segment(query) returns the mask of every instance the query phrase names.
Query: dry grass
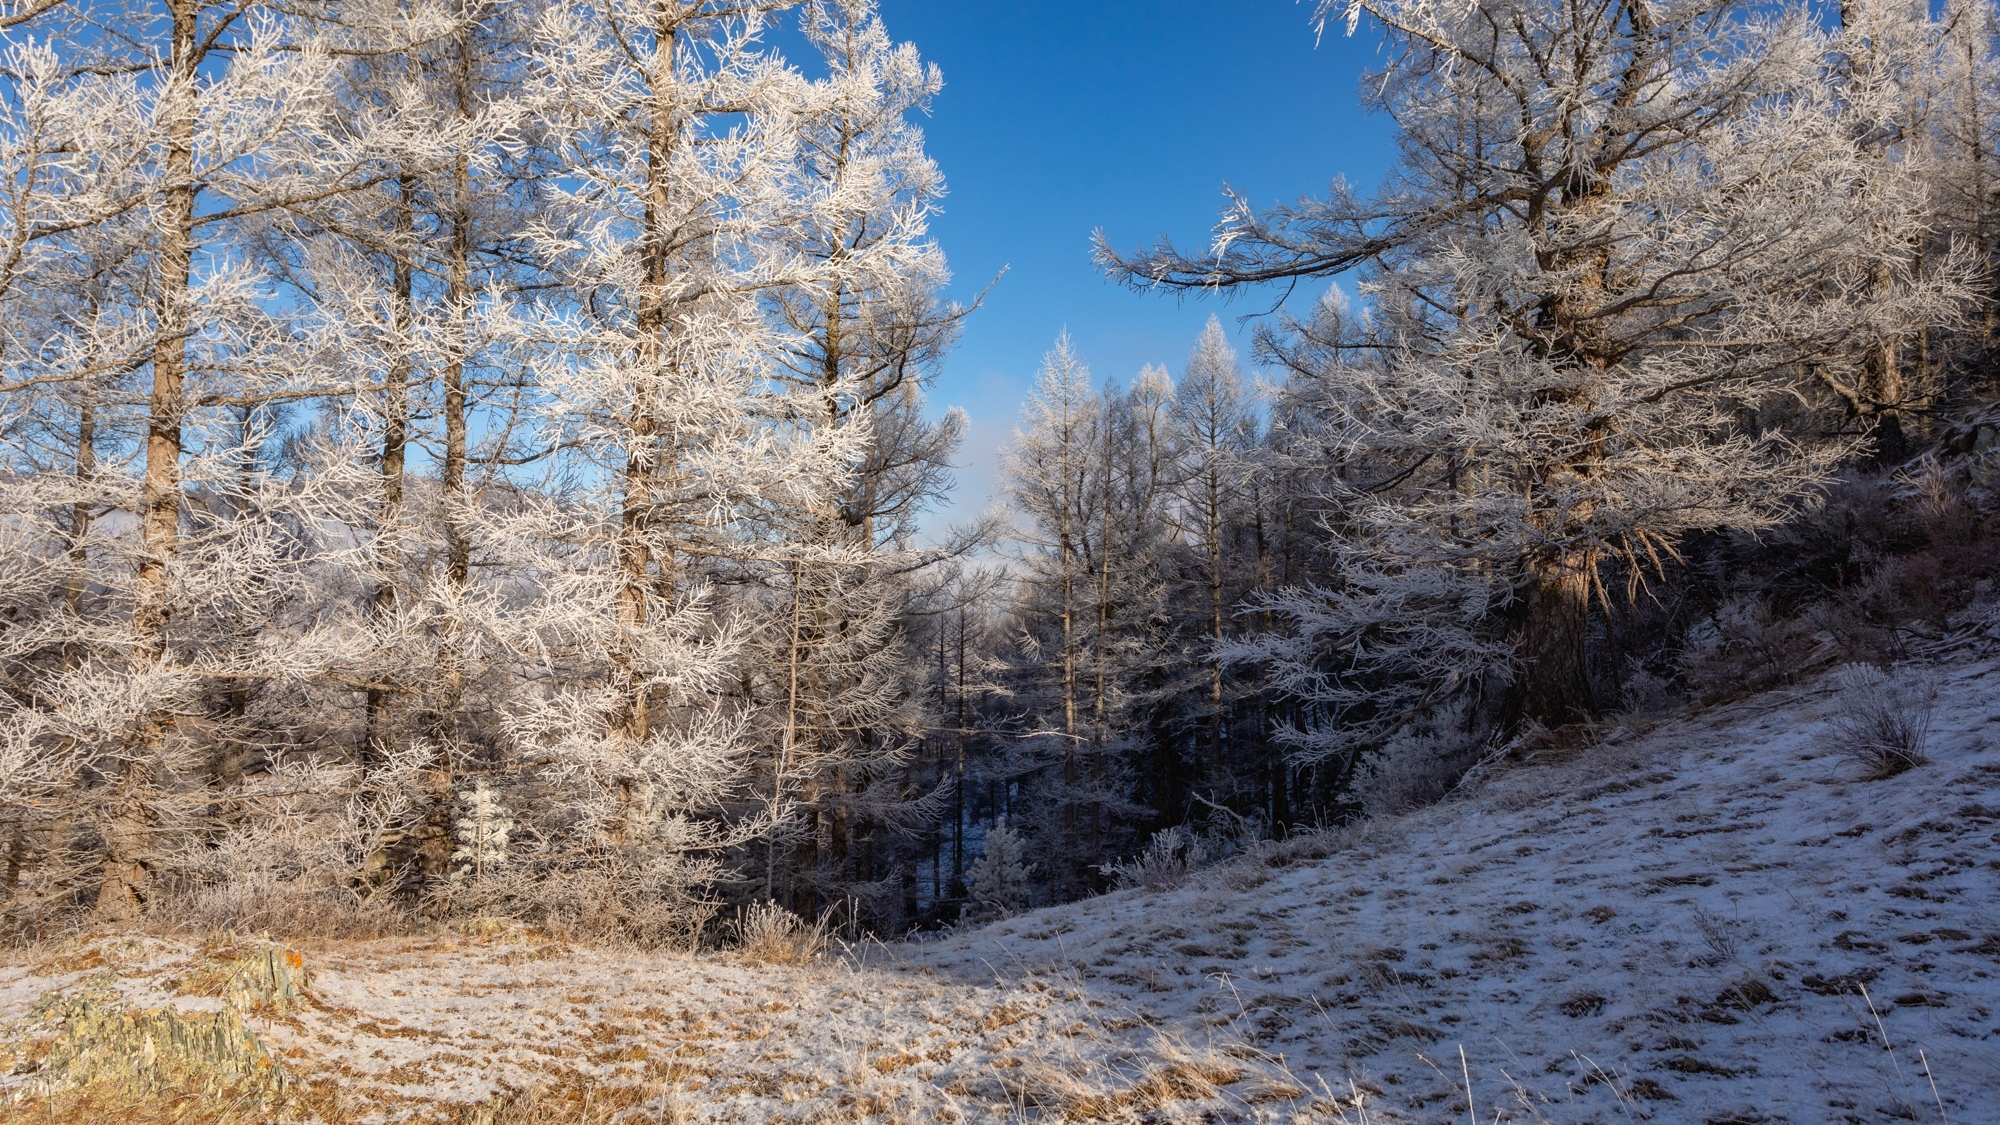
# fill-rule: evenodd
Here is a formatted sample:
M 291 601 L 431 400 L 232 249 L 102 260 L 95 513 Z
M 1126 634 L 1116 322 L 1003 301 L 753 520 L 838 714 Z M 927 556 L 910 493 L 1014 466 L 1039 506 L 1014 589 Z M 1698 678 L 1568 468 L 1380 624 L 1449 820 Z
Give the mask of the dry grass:
M 1175 1034 L 1157 1034 L 1146 1052 L 1119 1065 L 1094 1064 L 1077 1057 L 1064 1062 L 1046 1058 L 1028 1063 L 1003 1082 L 1018 1107 L 1041 1109 L 1048 1118 L 1065 1122 L 1148 1122 L 1178 1120 L 1231 1120 L 1348 1121 L 1340 1106 L 1312 1095 L 1284 1066 L 1282 1060 L 1247 1047 L 1197 1047 Z M 1252 1109 L 1284 1103 L 1289 1113 L 1279 1114 Z
M 361 902 L 343 889 L 300 885 L 283 879 L 250 877 L 220 885 L 188 885 L 171 887 L 149 923 L 165 936 L 200 939 L 214 933 L 281 933 L 294 938 L 367 940 L 412 933 L 424 929 L 426 919 L 383 894 Z
M 1928 761 L 1925 753 L 1936 695 L 1936 685 L 1905 669 L 1887 673 L 1866 664 L 1852 664 L 1839 669 L 1832 678 L 1836 695 L 1833 712 L 1828 721 L 1834 749 L 1862 766 L 1864 780 L 1879 780 L 1897 775 Z
M 750 905 L 743 910 L 735 925 L 738 954 L 753 962 L 768 965 L 804 965 L 818 961 L 827 948 L 831 914 L 824 914 L 815 922 L 809 923 L 774 902 L 763 902 Z
M 299 1088 L 275 1101 L 258 1088 L 186 1084 L 145 1087 L 122 1081 L 100 1080 L 47 1095 L 0 1102 L 0 1125 L 354 1125 L 381 1110 L 341 1096 L 330 1084 Z M 595 1083 L 574 1075 L 527 1090 L 500 1095 L 479 1104 L 436 1106 L 404 1120 L 412 1125 L 622 1125 L 644 1121 L 648 1125 L 674 1125 L 690 1117 L 671 1084 L 655 1081 L 626 1084 Z
M 173 990 L 179 995 L 217 998 L 242 1011 L 283 1010 L 301 1001 L 311 984 L 302 954 L 271 941 L 258 941 L 245 945 L 229 942 L 211 946 L 205 962 L 176 982 Z
M 27 1053 L 0 1051 L 0 1074 L 25 1057 L 57 1063 L 63 1049 L 89 1063 L 42 1067 L 52 1081 L 20 1089 L 0 1110 L 0 1125 L 76 1122 L 86 1125 L 318 1125 L 607 1125 L 683 1121 L 745 1098 L 743 1119 L 893 1122 L 999 1120 L 1033 1104 L 1045 1120 L 1163 1120 L 1214 1112 L 1237 1121 L 1248 1107 L 1296 1099 L 1303 1087 L 1268 1060 L 1162 1042 L 1137 1051 L 1113 1039 L 1138 1023 L 1110 1024 L 1059 985 L 1031 978 L 1006 996 L 970 998 L 947 1013 L 919 1004 L 946 1037 L 909 1036 L 901 1023 L 879 1037 L 803 1048 L 786 1042 L 792 1021 L 814 1016 L 763 991 L 784 982 L 834 990 L 828 1012 L 856 999 L 872 1004 L 871 981 L 849 978 L 823 955 L 824 929 L 766 909 L 747 926 L 746 949 L 702 957 L 734 1007 L 693 1018 L 670 1005 L 638 1009 L 570 972 L 488 972 L 534 952 L 521 929 L 440 930 L 425 938 L 363 943 L 313 938 L 303 954 L 267 940 L 218 935 L 197 946 L 113 935 L 63 949 L 61 967 L 112 962 L 50 1000 L 52 1015 L 4 1029 Z M 500 1067 L 481 1057 L 499 1026 L 484 1022 L 454 1030 L 382 1018 L 405 996 L 456 1004 L 462 992 L 430 986 L 408 971 L 362 994 L 356 980 L 412 958 L 410 963 L 485 972 L 477 998 L 514 988 L 522 1003 L 586 1020 L 585 1026 L 522 1041 L 529 1061 Z M 69 1033 L 75 1017 L 53 1007 L 75 1003 L 93 980 L 105 986 L 99 1007 L 133 1026 L 116 1035 Z M 217 1051 L 152 1064 L 141 1045 L 218 1027 Z M 221 1012 L 138 1008 L 160 992 L 223 1001 Z M 260 1010 L 272 1023 L 252 1021 L 264 1043 L 251 1038 L 238 1013 Z M 368 1060 L 371 1043 L 398 1053 L 398 1066 Z M 605 966 L 601 955 L 579 954 L 579 965 Z M 852 1064 L 830 1078 L 826 1063 Z
M 316 1120 L 331 1125 L 347 1120 L 304 1097 L 289 1105 L 272 1105 L 257 1088 L 170 1085 L 143 1089 L 122 1081 L 100 1080 L 44 1096 L 27 1096 L 0 1103 L 0 1125 L 272 1125 Z
M 1044 1062 L 1025 1065 L 1008 1084 L 1021 1103 L 1052 1111 L 1062 1121 L 1144 1121 L 1189 1102 L 1210 1102 L 1244 1077 L 1244 1068 L 1214 1053 L 1190 1051 L 1178 1044 L 1164 1043 L 1159 1046 L 1160 1059 L 1132 1074 Z
M 670 1083 L 659 1081 L 615 1085 L 594 1083 L 577 1076 L 566 1076 L 563 1080 L 496 1097 L 480 1105 L 455 1107 L 438 1120 L 440 1125 L 619 1125 L 624 1122 L 644 1122 L 648 1125 L 669 1125 L 689 1118 Z
M 327 1091 L 294 1081 L 249 1031 L 236 1011 L 182 1014 L 164 1009 L 126 1010 L 114 989 L 101 982 L 45 997 L 28 1019 L 10 1029 L 16 1073 L 27 1067 L 30 1078 L 9 1097 L 0 1098 L 0 1123 L 61 1122 L 130 1125 L 211 1125 L 316 1120 L 333 1125 L 345 1120 Z

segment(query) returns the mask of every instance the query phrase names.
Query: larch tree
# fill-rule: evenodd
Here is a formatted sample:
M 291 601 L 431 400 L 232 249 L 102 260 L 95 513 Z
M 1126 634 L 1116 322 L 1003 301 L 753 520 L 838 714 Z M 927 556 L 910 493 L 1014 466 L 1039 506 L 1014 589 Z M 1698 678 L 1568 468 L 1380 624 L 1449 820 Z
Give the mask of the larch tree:
M 1870 163 L 1821 75 L 1830 40 L 1801 14 L 1718 0 L 1663 7 L 1635 0 L 1580 7 L 1530 0 L 1444 5 L 1422 0 L 1359 0 L 1344 9 L 1351 28 L 1367 17 L 1386 31 L 1389 63 L 1363 85 L 1374 106 L 1395 116 L 1405 156 L 1378 196 L 1364 198 L 1337 182 L 1328 197 L 1264 211 L 1234 199 L 1207 254 L 1185 255 L 1167 245 L 1128 256 L 1099 247 L 1105 265 L 1132 284 L 1199 291 L 1358 273 L 1365 308 L 1300 326 L 1303 344 L 1327 357 L 1307 386 L 1329 460 L 1379 466 L 1380 480 L 1329 479 L 1330 540 L 1343 572 L 1375 591 L 1370 604 L 1416 597 L 1497 611 L 1515 667 L 1508 715 L 1557 724 L 1596 710 L 1585 659 L 1591 605 L 1612 562 L 1636 577 L 1692 530 L 1767 528 L 1807 502 L 1840 453 L 1744 420 L 1747 412 L 1824 374 L 1855 371 L 1867 345 L 1912 324 L 1948 321 L 1963 289 L 1956 258 L 1879 276 L 1923 217 L 1909 193 Z
M 417 891 L 436 892 L 448 883 L 451 811 L 458 761 L 469 732 L 462 723 L 465 695 L 477 676 L 469 651 L 478 635 L 493 635 L 500 581 L 473 581 L 474 557 L 482 529 L 479 469 L 536 460 L 512 440 L 529 430 L 512 309 L 514 291 L 536 274 L 522 268 L 523 189 L 513 153 L 523 150 L 520 64 L 506 58 L 526 12 L 485 4 L 436 4 L 352 8 L 343 23 L 356 48 L 343 56 L 343 107 L 354 119 L 395 121 L 398 130 L 375 145 L 376 188 L 297 210 L 270 233 L 270 255 L 288 266 L 304 314 L 342 337 L 335 365 L 348 382 L 339 431 L 343 459 L 372 461 L 379 479 L 356 493 L 357 508 L 346 521 L 369 530 L 371 628 L 378 650 L 354 675 L 368 684 L 359 738 L 362 760 L 373 767 L 415 747 L 426 760 L 419 821 L 385 839 L 373 878 L 413 874 Z M 490 448 L 482 451 L 471 437 L 483 404 Z
M 174 1 L 134 7 L 17 6 L 0 13 L 0 497 L 0 612 L 0 830 L 7 923 L 26 931 L 93 913 L 121 922 L 169 903 L 183 917 L 231 927 L 503 907 L 548 922 L 665 941 L 697 928 L 724 871 L 801 801 L 851 821 L 831 838 L 865 848 L 877 823 L 896 839 L 826 885 L 900 870 L 950 794 L 921 795 L 906 753 L 936 720 L 914 642 L 942 551 L 913 550 L 920 514 L 943 493 L 963 416 L 928 417 L 922 395 L 962 317 L 926 223 L 943 184 L 915 126 L 939 78 L 859 0 L 808 7 L 804 35 L 828 73 L 809 81 L 765 42 L 782 0 L 633 0 L 611 3 L 388 0 L 281 8 Z M 755 771 L 781 726 L 808 745 L 764 794 Z
M 1224 668 L 1220 655 L 1226 640 L 1226 622 L 1234 610 L 1225 594 L 1229 565 L 1231 524 L 1239 512 L 1253 468 L 1257 426 L 1238 362 L 1217 318 L 1210 317 L 1175 389 L 1172 410 L 1182 464 L 1175 486 L 1178 523 L 1195 548 L 1206 598 L 1207 757 L 1209 773 L 1219 783 L 1224 773 Z
M 811 269 L 807 283 L 773 292 L 774 310 L 791 335 L 776 372 L 786 389 L 784 423 L 857 453 L 846 480 L 814 506 L 794 510 L 774 541 L 778 565 L 767 570 L 780 595 L 762 664 L 780 712 L 767 785 L 771 805 L 798 804 L 792 828 L 765 842 L 765 893 L 776 895 L 780 844 L 792 843 L 793 906 L 808 911 L 845 893 L 865 874 L 856 865 L 853 836 L 918 815 L 898 771 L 926 718 L 903 626 L 915 573 L 932 560 L 908 547 L 920 513 L 942 495 L 965 419 L 955 410 L 934 423 L 923 417 L 923 394 L 965 311 L 941 297 L 949 277 L 942 254 L 928 234 L 928 217 L 945 186 L 913 117 L 927 111 L 943 80 L 910 46 L 893 43 L 871 0 L 826 0 L 806 6 L 803 30 L 826 63 L 827 75 L 804 89 L 796 150 L 803 205 L 783 235 L 788 246 Z
M 270 216 L 366 186 L 368 137 L 345 130 L 334 110 L 333 66 L 312 14 L 188 1 L 107 12 L 104 30 L 49 19 L 69 99 L 97 117 L 69 119 L 70 143 L 93 166 L 65 185 L 106 206 L 61 235 L 71 266 L 97 262 L 85 291 L 69 289 L 73 329 L 58 338 L 81 349 L 65 361 L 103 377 L 145 386 L 142 417 L 122 421 L 124 433 L 144 432 L 132 447 L 104 446 L 103 399 L 78 418 L 77 451 L 97 492 L 72 511 L 130 512 L 129 532 L 86 538 L 71 560 L 89 571 L 99 614 L 61 681 L 45 696 L 71 705 L 30 710 L 18 732 L 28 753 L 45 750 L 72 761 L 73 836 L 58 846 L 89 854 L 96 912 L 107 918 L 129 919 L 156 904 L 165 879 L 187 861 L 178 846 L 202 829 L 241 777 L 248 685 L 285 683 L 338 659 L 336 634 L 307 628 L 283 650 L 261 649 L 248 638 L 302 590 L 325 560 L 298 548 L 320 526 L 312 515 L 337 489 L 332 480 L 273 490 L 266 453 L 279 404 L 313 396 L 317 338 L 297 334 L 274 309 L 277 286 L 255 259 L 254 233 Z M 135 462 L 137 481 L 97 460 L 113 450 Z M 209 712 L 219 696 L 227 710 L 214 724 L 183 721 Z M 31 362 L 46 363 L 66 347 L 42 347 Z
M 611 912 L 616 923 L 665 937 L 699 920 L 698 892 L 717 870 L 717 850 L 749 830 L 720 819 L 723 801 L 740 790 L 752 745 L 742 708 L 728 698 L 751 623 L 725 612 L 711 583 L 781 513 L 820 506 L 847 481 L 861 431 L 824 434 L 772 422 L 785 416 L 771 365 L 790 337 L 762 299 L 767 292 L 812 281 L 819 267 L 796 256 L 778 235 L 808 204 L 796 170 L 803 80 L 761 44 L 767 13 L 789 5 L 733 0 L 634 0 L 610 5 L 555 4 L 537 26 L 531 102 L 566 175 L 551 179 L 532 242 L 563 286 L 536 328 L 547 440 L 568 443 L 584 458 L 564 504 L 546 510 L 547 526 L 518 536 L 545 545 L 536 609 L 513 615 L 524 646 L 566 654 L 562 684 L 510 722 L 514 741 L 551 758 L 568 804 L 578 863 L 566 910 Z
M 1133 756 L 1144 744 L 1132 728 L 1145 709 L 1183 685 L 1174 673 L 1165 572 L 1174 536 L 1168 513 L 1177 470 L 1171 384 L 1163 370 L 1149 367 L 1127 390 L 1108 384 L 1098 389 L 1065 335 L 1045 358 L 1014 440 L 1002 456 L 1006 487 L 1016 518 L 1014 542 L 1021 551 L 1015 614 L 1020 629 L 1029 757 L 1016 768 L 1017 775 L 1034 774 L 1035 819 L 1056 818 L 1054 827 L 1040 826 L 1035 840 L 1050 856 L 1043 869 L 1071 890 L 1109 843 L 1114 825 L 1151 815 L 1131 800 Z
M 1047 670 L 1050 683 L 1039 685 L 1034 734 L 1058 766 L 1059 779 L 1049 795 L 1064 853 L 1075 852 L 1085 746 L 1084 677 L 1087 660 L 1091 574 L 1086 546 L 1093 477 L 1102 440 L 1103 405 L 1066 332 L 1045 356 L 1023 411 L 1023 424 L 1001 458 L 1009 503 L 1016 515 L 1015 541 L 1026 550 L 1021 560 L 1028 612 L 1047 621 L 1052 635 L 1044 638 L 1032 631 L 1023 636 L 1029 662 Z
M 1150 365 L 1124 389 L 1109 380 L 1099 392 L 1104 414 L 1088 508 L 1083 512 L 1085 560 L 1091 575 L 1088 663 L 1092 757 L 1091 805 L 1101 820 L 1115 813 L 1126 821 L 1148 813 L 1133 804 L 1133 773 L 1146 767 L 1134 758 L 1149 748 L 1141 730 L 1146 717 L 1189 687 L 1180 667 L 1185 654 L 1173 628 L 1173 569 L 1179 544 L 1173 520 L 1173 491 L 1185 479 L 1179 433 L 1172 416 L 1176 401 L 1173 383 L 1164 368 Z M 1154 761 L 1151 779 L 1167 808 L 1175 808 L 1176 764 Z M 1099 856 L 1109 824 L 1093 825 L 1088 854 Z
M 89 682 L 109 647 L 131 639 L 119 620 L 131 574 L 106 546 L 106 517 L 134 503 L 123 472 L 140 418 L 129 407 L 151 334 L 144 318 L 145 294 L 134 232 L 106 229 L 133 222 L 131 182 L 139 176 L 143 157 L 124 142 L 133 128 L 134 82 L 74 80 L 74 61 L 48 43 L 9 46 L 0 65 L 0 227 L 5 229 L 0 272 L 0 429 L 5 468 L 0 490 L 8 517 L 0 548 L 7 628 L 0 650 L 6 680 L 4 738 L 0 738 L 0 792 L 5 792 L 5 911 L 9 924 L 29 931 L 68 901 L 87 895 L 102 860 L 76 814 L 91 768 L 110 757 L 109 735 L 121 730 L 115 708 L 90 705 Z
M 2000 14 L 1991 0 L 1961 0 L 1946 7 L 1933 38 L 1937 111 L 1931 124 L 1935 152 L 1933 202 L 1941 220 L 1933 230 L 1934 243 L 1956 237 L 1968 244 L 1976 277 L 1978 310 L 1973 342 L 1976 352 L 1989 358 L 2000 349 Z M 1989 362 L 1985 394 L 2000 395 L 2000 376 Z
M 1856 179 L 1856 191 L 1901 196 L 1887 224 L 1897 227 L 1895 237 L 1885 228 L 1875 243 L 1869 287 L 1888 298 L 1911 275 L 1922 272 L 1927 255 L 1955 249 L 1935 239 L 1948 203 L 1944 197 L 1951 155 L 1945 138 L 1958 85 L 1950 77 L 1953 66 L 1946 28 L 1921 5 L 1884 0 L 1848 0 L 1838 7 L 1839 27 L 1829 46 L 1830 86 L 1866 179 Z M 1931 321 L 1893 325 L 1863 345 L 1862 363 L 1850 375 L 1824 364 L 1816 368 L 1823 382 L 1839 396 L 1867 442 L 1867 456 L 1881 465 L 1904 463 L 1936 393 L 1929 353 Z

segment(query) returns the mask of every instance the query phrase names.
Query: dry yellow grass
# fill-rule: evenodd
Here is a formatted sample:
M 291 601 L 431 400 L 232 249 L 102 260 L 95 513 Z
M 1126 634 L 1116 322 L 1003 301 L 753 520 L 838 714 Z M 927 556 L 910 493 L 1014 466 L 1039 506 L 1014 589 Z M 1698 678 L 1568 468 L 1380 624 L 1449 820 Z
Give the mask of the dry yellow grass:
M 256 1087 L 174 1086 L 145 1088 L 130 1082 L 104 1080 L 66 1089 L 45 1097 L 25 1097 L 0 1104 L 0 1125 L 306 1125 L 350 1125 L 366 1116 L 372 1107 L 344 1098 L 327 1083 L 300 1089 L 275 1102 Z M 560 1081 L 468 1106 L 436 1106 L 405 1119 L 413 1125 L 619 1125 L 628 1121 L 662 1125 L 686 1120 L 669 1082 L 652 1080 L 636 1084 L 593 1084 L 577 1076 L 566 1076 Z
M 622 1122 L 644 1121 L 647 1125 L 684 1121 L 687 1115 L 680 1109 L 671 1083 L 658 1080 L 619 1085 L 592 1083 L 575 1076 L 566 1076 L 561 1080 L 517 1093 L 502 1095 L 476 1106 L 455 1108 L 439 1121 L 439 1125 L 618 1125 Z
M 81 1054 L 108 1060 L 20 1090 L 0 1111 L 0 1125 L 349 1125 L 386 1119 L 399 1125 L 600 1125 L 687 1120 L 731 1103 L 744 1119 L 894 1123 L 1005 1120 L 1021 1105 L 1043 1106 L 1049 1119 L 1116 1120 L 1217 1099 L 1241 1106 L 1262 1068 L 1201 1051 L 1171 1056 L 1119 1047 L 1084 997 L 1034 977 L 1007 989 L 966 991 L 916 975 L 879 974 L 821 954 L 812 927 L 779 923 L 764 930 L 768 943 L 709 955 L 658 955 L 570 945 L 559 960 L 524 962 L 516 954 L 547 950 L 542 935 L 446 933 L 370 942 L 308 937 L 295 946 L 229 936 L 192 943 L 108 935 L 23 961 L 55 972 L 98 963 L 108 1005 L 134 1026 Z M 152 1020 L 224 1030 L 216 1065 L 135 1067 Z M 15 1059 L 50 1057 L 65 1034 L 65 1018 L 6 1027 Z M 246 1081 L 237 1057 L 267 1061 L 280 1088 Z M 84 982 L 64 982 L 60 1002 L 74 1001 Z
M 824 914 L 815 922 L 809 923 L 774 902 L 754 903 L 744 910 L 735 925 L 738 955 L 757 965 L 794 966 L 813 963 L 823 955 L 828 943 L 830 914 Z
M 236 1125 L 285 1125 L 317 1119 L 329 1125 L 338 1125 L 346 1116 L 324 1112 L 330 1107 L 299 1101 L 289 1106 L 269 1104 L 260 1089 L 173 1086 L 142 1089 L 126 1081 L 100 1080 L 40 1097 L 22 1097 L 11 1102 L 0 1102 L 0 1125 Z

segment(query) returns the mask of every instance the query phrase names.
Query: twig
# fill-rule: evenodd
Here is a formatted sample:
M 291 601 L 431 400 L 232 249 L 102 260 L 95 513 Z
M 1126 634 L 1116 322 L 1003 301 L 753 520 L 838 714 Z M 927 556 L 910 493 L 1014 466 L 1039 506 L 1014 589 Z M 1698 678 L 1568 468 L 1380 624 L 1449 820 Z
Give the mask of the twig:
M 1879 1033 L 1891 1060 L 1899 1085 L 1905 1094 L 1905 1099 L 1913 1120 L 1915 1116 L 1914 1105 L 1908 1105 L 1907 1088 L 1907 1079 L 1901 1074 L 1900 1066 L 1888 1037 L 1883 1022 L 1868 993 L 1864 982 L 1856 981 L 1857 985 L 1862 994 L 1877 1025 Z
M 1929 1067 L 1924 1051 L 1920 1048 L 1919 1053 L 1920 1061 L 1924 1068 L 1925 1075 L 1931 1087 L 1939 1112 L 1941 1121 L 1949 1125 L 1949 1119 L 1946 1113 L 1933 1075 Z
M 1471 1125 L 1479 1125 L 1473 1091 L 1469 1075 L 1469 1066 L 1463 1046 L 1460 1044 L 1458 1049 L 1461 1057 L 1461 1067 L 1468 1099 L 1468 1111 Z

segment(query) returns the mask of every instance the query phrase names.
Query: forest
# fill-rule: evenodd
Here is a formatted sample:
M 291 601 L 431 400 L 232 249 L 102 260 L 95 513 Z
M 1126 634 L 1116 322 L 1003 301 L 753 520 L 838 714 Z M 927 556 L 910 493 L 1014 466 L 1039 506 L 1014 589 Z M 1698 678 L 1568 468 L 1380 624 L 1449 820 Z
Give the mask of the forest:
M 2000 25 L 1988 0 L 1844 0 L 1837 8 L 1735 0 L 1322 0 L 1297 33 L 1380 38 L 1361 104 L 1394 122 L 1397 162 L 1380 187 L 1307 184 L 1283 207 L 1232 195 L 1206 241 L 1095 248 L 1106 283 L 1217 315 L 1179 369 L 1098 372 L 1057 327 L 1002 464 L 1002 510 L 939 532 L 968 418 L 926 402 L 969 318 L 930 223 L 947 189 L 921 128 L 946 79 L 861 0 L 6 0 L 0 26 L 0 929 L 17 942 L 113 923 L 185 932 L 404 934 L 460 919 L 513 918 L 555 934 L 682 948 L 727 940 L 757 908 L 891 938 L 989 921 L 1438 800 L 1484 762 L 1600 737 L 1626 717 L 1730 699 L 1844 663 L 1888 665 L 1939 637 L 2000 571 Z M 1220 317 L 1251 321 L 1255 348 L 1239 355 Z

